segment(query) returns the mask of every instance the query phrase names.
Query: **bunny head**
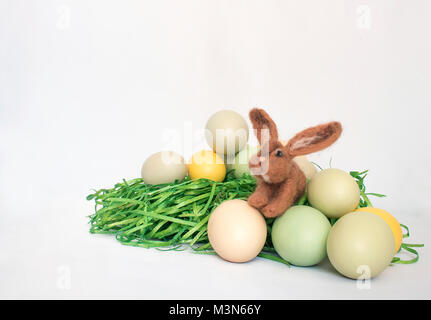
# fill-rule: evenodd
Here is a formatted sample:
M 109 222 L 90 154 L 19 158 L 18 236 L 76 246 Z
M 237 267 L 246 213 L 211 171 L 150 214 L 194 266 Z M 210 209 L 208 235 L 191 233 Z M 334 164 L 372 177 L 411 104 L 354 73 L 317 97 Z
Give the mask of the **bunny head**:
M 261 176 L 266 183 L 273 184 L 279 184 L 287 179 L 294 164 L 292 160 L 295 156 L 305 155 L 325 149 L 337 140 L 341 133 L 342 127 L 339 122 L 332 122 L 309 128 L 296 134 L 284 147 L 278 139 L 278 135 L 277 128 L 274 122 L 264 110 L 255 108 L 251 110 L 249 116 L 261 147 L 258 153 L 251 157 L 249 164 L 250 170 L 253 175 Z

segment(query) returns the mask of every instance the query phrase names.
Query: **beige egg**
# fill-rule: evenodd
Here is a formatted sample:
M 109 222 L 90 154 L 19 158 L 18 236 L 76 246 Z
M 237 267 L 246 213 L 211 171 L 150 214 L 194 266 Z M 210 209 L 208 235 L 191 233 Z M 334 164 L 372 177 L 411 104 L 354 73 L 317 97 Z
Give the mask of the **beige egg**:
M 299 167 L 304 174 L 306 178 L 306 179 L 310 180 L 317 172 L 317 170 L 315 166 L 309 161 L 305 155 L 303 156 L 298 156 L 293 158 L 293 160 Z M 287 146 L 288 141 L 280 139 L 279 141 L 283 146 Z
M 390 263 L 394 254 L 395 243 L 392 231 L 388 224 L 380 217 L 374 214 L 367 212 L 353 212 L 345 215 L 336 222 L 329 233 L 327 240 L 327 253 L 330 261 L 336 270 L 345 276 L 354 279 L 366 279 L 374 277 L 381 273 Z
M 267 229 L 264 217 L 259 211 L 252 207 L 244 200 L 235 199 L 226 201 L 219 205 L 211 214 L 208 224 L 208 237 L 212 247 L 220 257 L 228 261 L 235 262 L 244 262 L 249 261 L 256 257 L 262 249 L 265 243 L 267 235 Z
M 288 141 L 283 139 L 279 139 L 279 142 L 284 146 L 286 146 L 288 142 Z
M 186 177 L 187 173 L 187 167 L 182 156 L 174 152 L 170 151 L 163 151 L 154 154 L 147 158 L 142 167 L 141 171 L 141 175 L 143 179 L 146 184 L 157 184 L 172 183 L 176 180 L 181 181 Z
M 205 131 L 205 137 L 208 144 L 216 153 L 221 154 L 234 155 L 245 147 L 247 143 L 249 135 L 249 131 L 247 123 L 243 117 L 238 113 L 232 110 L 221 110 L 212 115 L 206 124 Z

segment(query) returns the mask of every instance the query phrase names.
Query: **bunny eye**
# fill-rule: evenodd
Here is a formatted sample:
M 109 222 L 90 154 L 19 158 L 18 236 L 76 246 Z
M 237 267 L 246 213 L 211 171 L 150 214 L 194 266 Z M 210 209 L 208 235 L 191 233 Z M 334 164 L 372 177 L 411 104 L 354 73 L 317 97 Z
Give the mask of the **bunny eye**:
M 276 152 L 276 156 L 278 157 L 282 157 L 283 156 L 283 152 L 281 150 L 277 150 Z

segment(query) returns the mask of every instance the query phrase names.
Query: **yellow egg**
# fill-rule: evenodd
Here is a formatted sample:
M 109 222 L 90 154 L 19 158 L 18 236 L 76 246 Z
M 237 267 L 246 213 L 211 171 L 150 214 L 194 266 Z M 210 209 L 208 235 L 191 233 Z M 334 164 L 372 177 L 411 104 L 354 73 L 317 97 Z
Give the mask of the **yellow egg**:
M 382 209 L 371 207 L 364 207 L 366 208 L 361 208 L 356 210 L 356 211 L 363 212 L 369 212 L 377 215 L 380 217 L 388 224 L 392 231 L 394 236 L 395 242 L 395 254 L 399 250 L 402 243 L 403 236 L 402 231 L 400 224 L 395 217 L 394 217 L 388 212 Z
M 253 259 L 260 253 L 265 243 L 267 235 L 267 229 L 264 217 L 258 210 L 252 207 L 244 200 L 235 199 L 226 201 L 219 205 L 211 214 L 208 224 L 208 237 L 212 247 L 220 257 L 228 261 L 235 262 L 245 262 Z
M 190 162 L 188 166 L 189 175 L 192 180 L 203 178 L 211 180 L 218 182 L 222 182 L 224 180 L 226 173 L 226 168 L 223 160 L 220 156 L 213 152 L 208 150 L 204 150 L 198 152 L 193 155 Z

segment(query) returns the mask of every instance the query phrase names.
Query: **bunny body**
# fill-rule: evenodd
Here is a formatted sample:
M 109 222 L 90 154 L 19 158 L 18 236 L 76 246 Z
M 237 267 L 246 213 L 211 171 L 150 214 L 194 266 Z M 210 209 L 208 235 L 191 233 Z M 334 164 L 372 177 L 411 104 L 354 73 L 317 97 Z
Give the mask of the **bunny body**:
M 250 205 L 260 210 L 267 218 L 276 217 L 282 214 L 300 197 L 304 194 L 306 187 L 306 179 L 304 174 L 293 160 L 294 156 L 304 155 L 321 150 L 329 146 L 338 139 L 342 130 L 340 122 L 333 122 L 309 128 L 297 134 L 284 146 L 278 141 L 278 134 L 276 126 L 274 122 L 264 110 L 255 108 L 250 111 L 250 118 L 261 146 L 259 152 L 250 159 L 249 165 L 251 173 L 256 177 L 258 183 L 255 192 L 249 197 L 248 201 Z

